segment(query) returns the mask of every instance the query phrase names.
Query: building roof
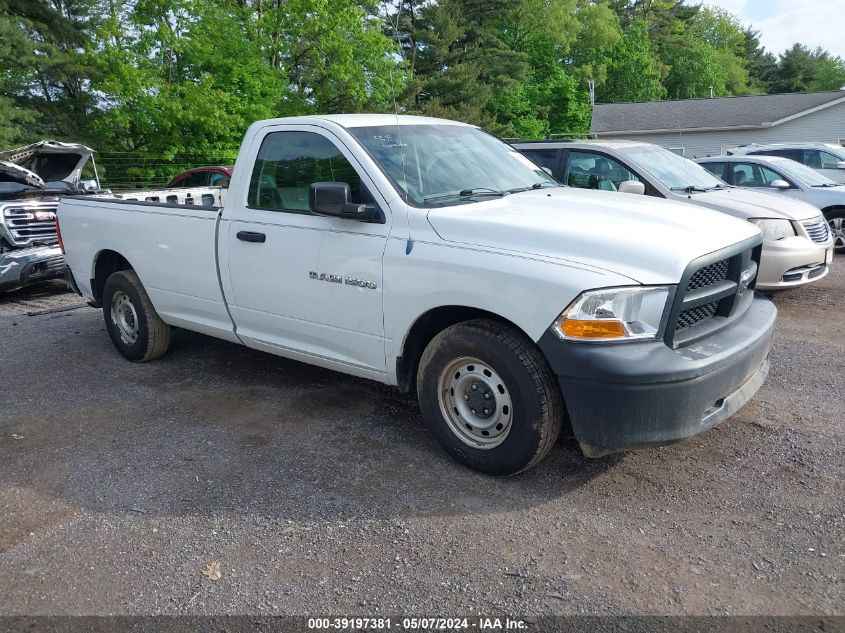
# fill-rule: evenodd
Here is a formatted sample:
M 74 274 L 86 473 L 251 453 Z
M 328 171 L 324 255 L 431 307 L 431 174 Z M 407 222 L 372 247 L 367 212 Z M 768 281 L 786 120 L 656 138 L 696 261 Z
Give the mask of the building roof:
M 845 90 L 821 92 L 714 98 L 628 103 L 595 104 L 590 132 L 600 135 L 619 134 L 634 134 L 648 132 L 697 131 L 770 127 L 778 124 L 845 101 Z

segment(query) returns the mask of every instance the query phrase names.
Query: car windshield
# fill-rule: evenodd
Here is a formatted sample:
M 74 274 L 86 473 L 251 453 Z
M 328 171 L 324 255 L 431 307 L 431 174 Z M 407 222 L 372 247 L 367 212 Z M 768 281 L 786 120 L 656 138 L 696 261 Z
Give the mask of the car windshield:
M 437 124 L 403 125 L 397 126 L 374 126 L 353 128 L 349 130 L 398 189 L 416 206 L 429 206 L 472 202 L 484 196 L 495 196 L 557 184 L 547 173 L 504 142 L 477 128 L 459 125 Z
M 815 187 L 837 186 L 837 183 L 813 169 L 801 163 L 791 160 L 777 161 L 778 166 L 788 175 L 803 182 L 807 185 Z
M 628 147 L 618 149 L 633 162 L 633 167 L 641 167 L 655 177 L 661 184 L 670 189 L 677 190 L 692 190 L 701 189 L 706 190 L 727 186 L 724 182 L 699 165 L 677 154 L 659 146 L 639 145 Z

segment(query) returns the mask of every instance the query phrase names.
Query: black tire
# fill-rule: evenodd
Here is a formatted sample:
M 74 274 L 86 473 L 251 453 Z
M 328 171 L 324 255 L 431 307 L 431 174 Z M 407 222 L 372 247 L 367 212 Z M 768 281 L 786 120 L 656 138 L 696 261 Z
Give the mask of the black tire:
M 119 352 L 127 359 L 136 362 L 144 362 L 159 358 L 167 352 L 171 337 L 171 328 L 158 315 L 136 273 L 130 270 L 114 272 L 106 281 L 103 294 L 103 311 L 106 328 L 113 343 Z
M 845 209 L 838 208 L 824 212 L 824 216 L 829 226 L 834 238 L 834 248 L 836 254 L 845 254 Z
M 515 328 L 493 320 L 472 320 L 446 328 L 429 343 L 422 356 L 417 377 L 417 393 L 425 422 L 441 446 L 457 461 L 475 470 L 492 475 L 513 475 L 532 467 L 550 451 L 560 434 L 564 415 L 563 401 L 556 381 L 545 359 L 534 344 Z M 490 437 L 482 437 L 483 427 L 491 417 L 499 424 L 485 428 Z M 478 410 L 492 401 L 488 417 L 489 409 Z

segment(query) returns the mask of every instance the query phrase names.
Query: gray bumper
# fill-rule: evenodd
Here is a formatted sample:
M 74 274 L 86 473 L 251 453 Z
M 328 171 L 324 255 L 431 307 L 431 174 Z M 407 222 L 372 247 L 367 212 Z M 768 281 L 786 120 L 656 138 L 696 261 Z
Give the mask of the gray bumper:
M 587 344 L 560 341 L 554 334 L 545 335 L 539 343 L 558 378 L 574 433 L 586 456 L 595 457 L 615 452 L 677 442 L 707 430 L 733 414 L 757 392 L 768 372 L 768 359 L 774 332 L 776 309 L 770 301 L 758 295 L 747 310 L 729 326 L 687 347 L 672 349 L 661 341 L 621 344 Z
M 59 246 L 37 246 L 11 251 L 0 255 L 0 290 L 11 290 L 41 280 L 60 278 L 64 275 L 64 258 Z

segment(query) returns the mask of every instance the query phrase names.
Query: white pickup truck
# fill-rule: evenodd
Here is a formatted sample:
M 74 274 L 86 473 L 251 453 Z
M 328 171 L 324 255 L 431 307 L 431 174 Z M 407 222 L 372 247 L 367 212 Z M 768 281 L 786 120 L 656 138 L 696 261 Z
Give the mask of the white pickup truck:
M 72 283 L 94 306 L 102 306 L 107 330 L 118 351 L 131 361 L 151 361 L 167 352 L 171 327 L 181 327 L 293 359 L 416 391 L 426 424 L 445 450 L 465 465 L 490 474 L 513 474 L 532 466 L 548 452 L 567 423 L 588 457 L 678 441 L 704 431 L 732 414 L 756 392 L 766 375 L 777 310 L 753 290 L 762 243 L 755 226 L 716 212 L 639 196 L 564 188 L 512 148 L 476 127 L 444 120 L 390 115 L 335 115 L 268 120 L 253 124 L 245 136 L 223 207 L 184 206 L 158 202 L 65 197 L 58 212 L 61 239 Z

